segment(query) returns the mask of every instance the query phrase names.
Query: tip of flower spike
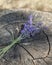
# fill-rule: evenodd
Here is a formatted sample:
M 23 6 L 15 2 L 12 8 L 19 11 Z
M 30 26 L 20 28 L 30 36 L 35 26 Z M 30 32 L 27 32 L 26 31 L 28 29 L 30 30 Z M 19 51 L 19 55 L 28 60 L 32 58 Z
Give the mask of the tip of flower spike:
M 43 23 L 41 22 L 39 22 L 35 25 L 39 27 L 43 25 Z
M 43 22 L 39 22 L 35 25 L 38 27 L 40 27 L 46 30 L 48 30 L 48 27 L 43 24 Z
M 31 26 L 32 25 L 32 21 L 33 17 L 32 15 L 33 14 L 29 15 L 29 19 L 28 22 Z
M 47 30 L 50 29 L 46 26 L 43 27 L 44 30 Z

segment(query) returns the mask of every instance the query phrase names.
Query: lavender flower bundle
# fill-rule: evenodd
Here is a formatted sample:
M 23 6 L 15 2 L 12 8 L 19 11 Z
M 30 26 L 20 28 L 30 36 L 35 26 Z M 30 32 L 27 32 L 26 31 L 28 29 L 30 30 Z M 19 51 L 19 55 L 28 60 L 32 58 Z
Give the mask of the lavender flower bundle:
M 20 31 L 20 34 L 18 38 L 14 40 L 13 40 L 11 44 L 5 47 L 0 49 L 0 59 L 3 57 L 6 52 L 8 52 L 9 49 L 14 45 L 18 43 L 19 44 L 21 40 L 28 38 L 33 37 L 37 34 L 35 33 L 39 33 L 41 30 L 39 27 L 32 24 L 32 18 L 33 18 L 31 14 L 29 17 L 29 20 L 24 24 L 24 28 Z M 36 24 L 39 25 L 39 23 Z

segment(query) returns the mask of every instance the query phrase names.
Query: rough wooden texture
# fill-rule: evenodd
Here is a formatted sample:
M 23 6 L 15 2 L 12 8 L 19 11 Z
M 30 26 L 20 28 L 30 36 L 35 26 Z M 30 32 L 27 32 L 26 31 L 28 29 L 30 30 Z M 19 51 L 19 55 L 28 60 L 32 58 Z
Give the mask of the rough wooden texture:
M 52 23 L 51 25 L 52 21 L 52 13 L 37 11 L 33 11 L 27 12 L 22 10 L 20 11 L 21 10 L 17 11 L 4 10 L 2 11 L 1 9 L 0 14 L 0 48 L 2 44 L 2 46 L 4 46 L 10 44 L 10 41 L 11 43 L 12 39 L 17 38 L 18 34 L 22 24 L 26 22 L 28 19 L 29 14 L 32 14 L 33 16 L 33 24 L 37 23 L 38 22 L 43 22 L 42 29 L 44 29 L 47 34 L 48 34 L 51 46 L 51 50 L 49 56 L 48 54 L 48 58 L 47 56 L 44 60 L 44 58 L 40 59 L 37 59 L 33 60 L 31 56 L 21 47 L 17 45 L 15 46 L 17 47 L 13 46 L 13 48 L 6 53 L 4 57 L 4 59 L 3 57 L 0 61 L 0 65 L 52 65 L 52 30 L 51 32 L 52 28 Z M 44 34 L 42 32 L 38 37 L 38 38 L 33 41 L 28 42 L 28 40 L 25 44 L 25 42 L 21 43 L 22 45 L 23 46 L 32 54 L 34 58 L 36 58 L 45 57 L 47 53 L 49 48 L 48 43 Z M 45 26 L 49 28 L 47 29 L 46 31 L 44 27 Z M 28 45 L 25 45 L 26 44 Z

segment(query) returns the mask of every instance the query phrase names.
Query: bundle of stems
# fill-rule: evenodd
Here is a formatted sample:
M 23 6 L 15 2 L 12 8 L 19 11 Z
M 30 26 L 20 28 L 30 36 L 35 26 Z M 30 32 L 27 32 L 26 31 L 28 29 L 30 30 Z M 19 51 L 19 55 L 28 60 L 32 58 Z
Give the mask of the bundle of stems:
M 13 40 L 11 44 L 3 48 L 0 48 L 0 59 L 3 57 L 6 52 L 8 52 L 9 49 L 13 47 L 12 46 L 16 45 L 15 44 L 20 42 L 22 38 L 21 37 L 20 35 L 17 39 Z

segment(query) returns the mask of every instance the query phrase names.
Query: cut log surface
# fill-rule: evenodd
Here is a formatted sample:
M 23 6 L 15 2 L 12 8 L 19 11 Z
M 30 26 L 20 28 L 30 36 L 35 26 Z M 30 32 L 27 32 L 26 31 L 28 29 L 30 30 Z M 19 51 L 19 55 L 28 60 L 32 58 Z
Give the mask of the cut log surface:
M 49 49 L 49 45 L 45 35 L 42 33 L 44 32 L 42 32 L 36 36 L 34 40 L 33 41 L 29 40 L 24 41 L 19 44 L 21 45 L 14 45 L 4 56 L 0 61 L 0 65 L 52 65 L 52 13 L 47 12 L 35 11 L 28 11 L 28 12 L 24 10 L 15 10 L 17 11 L 13 10 L 1 10 L 0 13 L 0 47 L 3 47 L 4 45 L 4 47 L 8 45 L 12 42 L 12 40 L 18 37 L 19 32 L 21 28 L 21 25 L 25 23 L 26 21 L 27 23 L 28 17 L 31 13 L 33 16 L 33 24 L 38 24 L 36 23 L 42 22 L 43 23 L 40 27 L 44 30 L 47 35 L 48 35 L 50 43 L 50 51 L 48 57 L 44 58 L 42 57 L 45 57 L 47 54 Z M 29 53 L 26 51 L 27 49 L 29 52 Z M 34 59 L 32 57 L 33 55 Z

